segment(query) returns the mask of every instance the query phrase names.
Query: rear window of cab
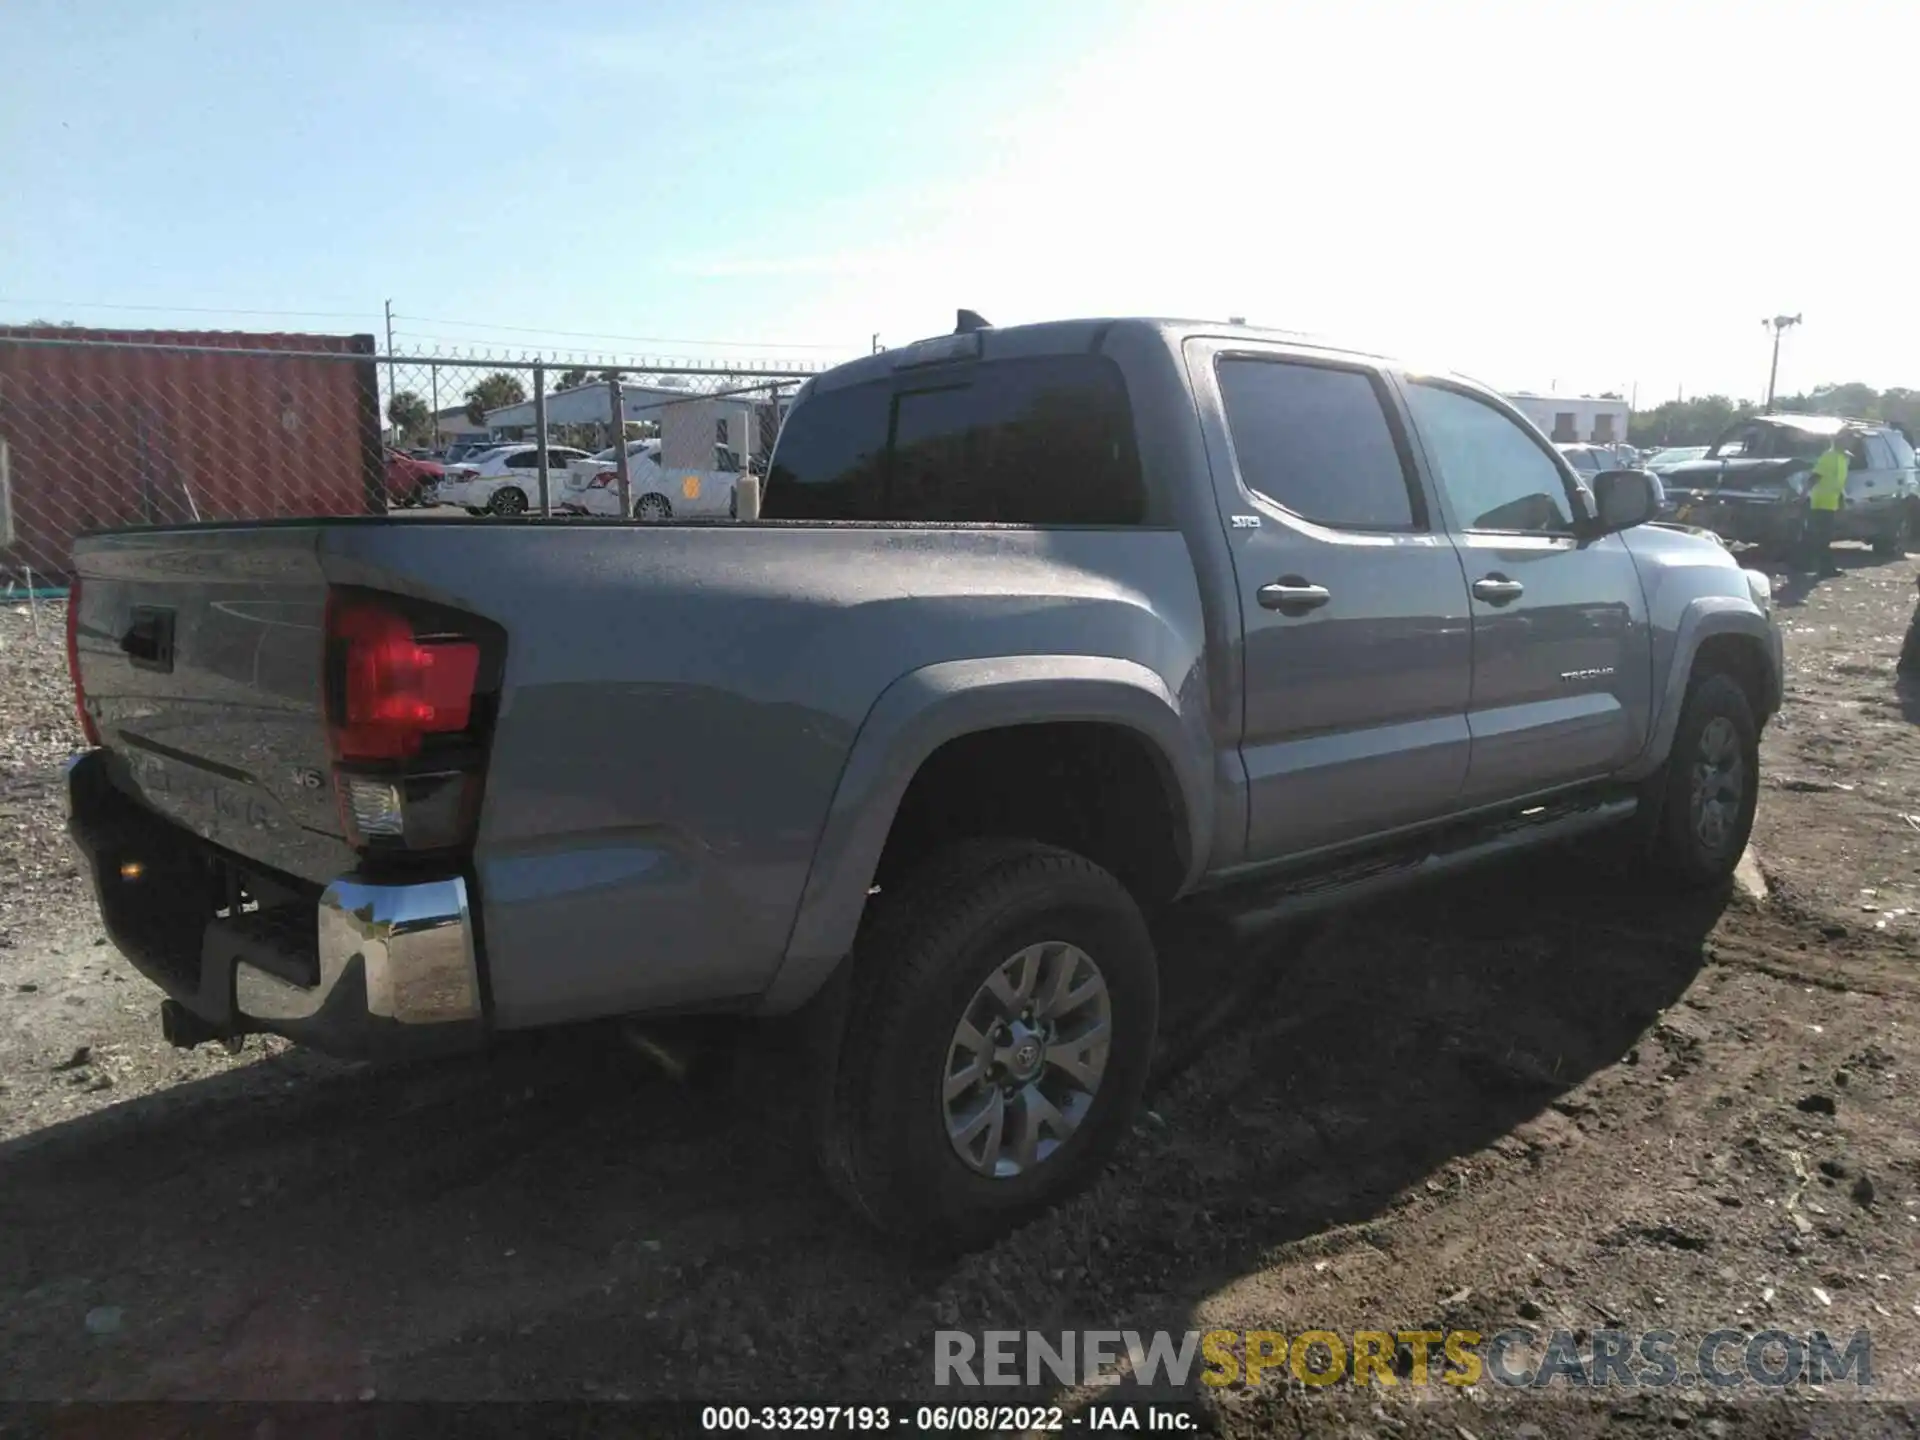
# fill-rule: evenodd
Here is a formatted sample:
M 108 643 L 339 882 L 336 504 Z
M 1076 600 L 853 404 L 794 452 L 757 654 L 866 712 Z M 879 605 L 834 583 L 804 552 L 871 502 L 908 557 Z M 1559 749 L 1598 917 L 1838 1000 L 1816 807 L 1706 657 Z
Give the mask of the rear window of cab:
M 773 454 L 761 514 L 766 519 L 1117 526 L 1142 525 L 1147 509 L 1128 396 L 1119 368 L 1106 356 L 1076 354 L 994 360 L 916 371 L 812 395 L 789 413 Z

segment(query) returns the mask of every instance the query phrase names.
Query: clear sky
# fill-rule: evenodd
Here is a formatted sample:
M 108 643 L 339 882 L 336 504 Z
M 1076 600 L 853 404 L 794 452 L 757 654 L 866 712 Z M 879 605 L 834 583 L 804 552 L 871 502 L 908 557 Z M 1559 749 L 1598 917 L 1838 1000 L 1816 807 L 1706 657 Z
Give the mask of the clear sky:
M 1920 387 L 1920 4 L 1912 0 L 1568 0 L 1229 4 L 1221 0 L 632 0 L 612 4 L 333 0 L 5 0 L 0 11 L 0 318 L 262 329 L 375 329 L 391 296 L 402 349 L 453 343 L 617 355 L 743 353 L 687 341 L 741 342 L 754 353 L 821 359 L 946 330 L 962 304 L 1001 324 L 1075 314 L 1230 315 L 1376 345 L 1509 388 L 1636 389 L 1642 406 L 1685 390 L 1759 395 L 1767 372 L 1766 314 L 1804 312 L 1783 350 L 1781 389 L 1845 380 Z

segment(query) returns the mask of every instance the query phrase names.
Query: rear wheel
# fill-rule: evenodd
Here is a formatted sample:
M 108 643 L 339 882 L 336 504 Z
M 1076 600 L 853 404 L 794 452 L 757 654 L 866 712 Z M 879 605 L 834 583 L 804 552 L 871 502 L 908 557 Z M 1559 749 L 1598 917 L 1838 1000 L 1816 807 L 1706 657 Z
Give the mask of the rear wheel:
M 874 901 L 856 948 L 851 1002 L 820 1150 L 832 1182 L 877 1226 L 904 1239 L 945 1249 L 979 1244 L 1092 1182 L 1125 1134 L 1145 1081 L 1158 1014 L 1158 969 L 1145 924 L 1132 899 L 1110 874 L 1077 854 L 1026 840 L 964 842 L 935 855 L 902 885 Z
M 1873 553 L 1884 557 L 1897 558 L 1906 554 L 1912 535 L 1912 518 L 1909 510 L 1902 505 L 1889 527 L 1873 539 Z
M 1660 792 L 1660 808 L 1649 857 L 1656 876 L 1684 888 L 1700 888 L 1722 882 L 1731 875 L 1745 849 L 1751 831 L 1758 795 L 1758 724 L 1745 691 L 1737 681 L 1723 672 L 1710 671 L 1694 676 L 1684 702 Z
M 671 504 L 665 496 L 655 493 L 642 496 L 634 505 L 634 519 L 651 523 L 659 523 L 671 520 L 672 516 Z
M 1920 676 L 1920 603 L 1917 602 L 1906 631 L 1897 664 L 1897 670 L 1900 675 L 1910 677 Z
M 527 511 L 528 503 L 526 495 L 517 488 L 509 486 L 503 488 L 496 492 L 489 503 L 488 510 L 493 514 L 501 516 L 517 516 Z

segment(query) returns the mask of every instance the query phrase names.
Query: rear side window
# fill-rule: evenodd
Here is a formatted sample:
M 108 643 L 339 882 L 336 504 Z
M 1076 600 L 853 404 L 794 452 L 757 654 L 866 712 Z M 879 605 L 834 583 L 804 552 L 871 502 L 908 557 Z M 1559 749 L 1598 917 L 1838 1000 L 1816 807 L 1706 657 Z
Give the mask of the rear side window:
M 814 395 L 790 412 L 774 452 L 762 514 L 765 518 L 1066 525 L 1132 525 L 1142 523 L 1147 508 L 1124 381 L 1112 360 L 1090 354 L 991 361 L 954 370 L 903 376 Z
M 1915 452 L 1905 437 L 1898 430 L 1888 430 L 1883 436 L 1893 453 L 1895 465 L 1900 468 L 1912 467 L 1915 463 Z
M 1374 530 L 1408 530 L 1421 524 L 1409 478 L 1375 383 L 1363 372 L 1292 362 L 1229 358 L 1218 363 L 1219 382 L 1239 473 L 1247 487 L 1306 520 L 1338 528 Z

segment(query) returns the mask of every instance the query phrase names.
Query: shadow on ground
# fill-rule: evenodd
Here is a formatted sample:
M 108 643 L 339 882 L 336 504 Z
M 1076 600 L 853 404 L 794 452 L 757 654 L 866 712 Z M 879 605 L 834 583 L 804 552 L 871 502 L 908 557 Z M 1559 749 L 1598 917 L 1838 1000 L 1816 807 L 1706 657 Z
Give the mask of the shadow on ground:
M 1605 862 L 1559 852 L 1238 948 L 1193 919 L 1164 925 L 1169 1029 L 1149 1110 L 1131 1145 L 1096 1191 L 959 1266 L 913 1265 L 873 1239 L 829 1195 L 812 1168 L 797 1091 L 772 1060 L 747 1057 L 720 1086 L 673 1086 L 621 1048 L 560 1035 L 459 1063 L 295 1077 L 279 1085 L 225 1076 L 100 1112 L 0 1149 L 0 1347 L 14 1360 L 3 1398 L 436 1396 L 457 1397 L 814 1395 L 926 1388 L 933 1329 L 992 1312 L 1038 1328 L 1125 1323 L 1128 1314 L 1170 1325 L 1278 1246 L 1371 1218 L 1446 1164 L 1511 1132 L 1621 1053 L 1692 981 L 1721 901 L 1639 897 Z
M 1830 552 L 1831 570 L 1825 575 L 1802 568 L 1797 558 L 1790 563 L 1760 558 L 1750 550 L 1740 556 L 1741 565 L 1777 575 L 1784 573 L 1785 579 L 1773 590 L 1775 604 L 1787 608 L 1803 607 L 1813 592 L 1825 582 L 1840 579 L 1855 571 L 1874 570 L 1901 562 L 1905 556 L 1882 556 L 1865 546 L 1837 546 Z

